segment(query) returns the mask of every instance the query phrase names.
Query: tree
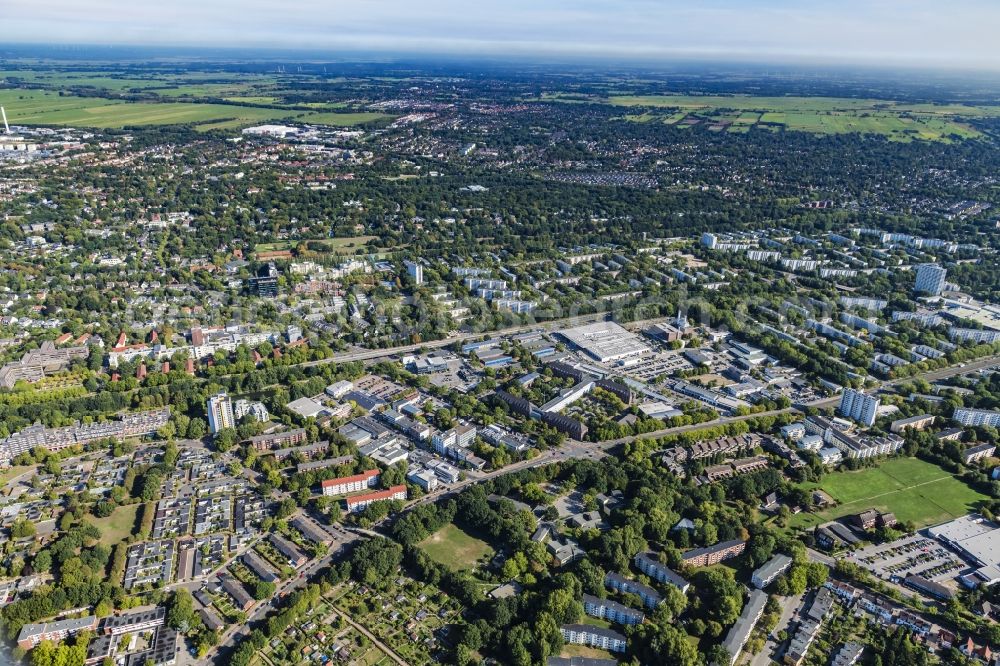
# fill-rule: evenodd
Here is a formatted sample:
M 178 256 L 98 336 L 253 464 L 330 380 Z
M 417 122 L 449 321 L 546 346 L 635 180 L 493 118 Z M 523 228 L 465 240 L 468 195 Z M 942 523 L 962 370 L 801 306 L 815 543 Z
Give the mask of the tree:
M 180 632 L 185 633 L 192 627 L 195 619 L 195 613 L 193 601 L 191 594 L 186 588 L 177 588 L 174 592 L 169 602 L 167 616 L 167 624 L 172 628 Z
M 22 539 L 35 536 L 36 532 L 35 524 L 23 518 L 18 518 L 13 524 L 11 528 L 11 536 L 16 539 Z
M 276 588 L 275 583 L 268 581 L 259 580 L 254 586 L 254 598 L 258 600 L 263 600 L 269 598 L 274 595 Z
M 369 586 L 384 587 L 390 580 L 402 561 L 402 547 L 395 543 L 384 539 L 374 539 L 365 542 L 354 551 L 351 556 L 352 572 L 355 578 Z
M 231 428 L 222 428 L 215 436 L 214 443 L 217 450 L 224 453 L 230 450 L 237 443 L 237 434 L 235 429 Z

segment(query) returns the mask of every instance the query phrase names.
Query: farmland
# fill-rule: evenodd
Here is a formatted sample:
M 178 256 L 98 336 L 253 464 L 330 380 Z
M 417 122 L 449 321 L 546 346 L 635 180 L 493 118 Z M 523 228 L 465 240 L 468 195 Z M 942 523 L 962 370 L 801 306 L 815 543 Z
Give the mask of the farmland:
M 221 104 L 186 102 L 135 102 L 95 97 L 62 96 L 55 92 L 42 90 L 0 89 L 0 104 L 5 105 L 10 123 L 30 125 L 58 125 L 103 128 L 118 128 L 136 126 L 192 124 L 201 130 L 216 130 L 233 129 L 259 122 L 281 120 L 322 125 L 351 126 L 391 117 L 374 113 L 361 113 L 305 112 L 298 110 L 256 107 L 233 104 Z
M 921 527 L 949 520 L 974 510 L 980 501 L 988 499 L 939 467 L 915 458 L 897 458 L 885 462 L 879 467 L 850 472 L 839 472 L 827 475 L 817 484 L 805 484 L 808 489 L 820 488 L 838 502 L 836 506 L 813 513 L 803 513 L 791 518 L 794 527 L 809 527 L 870 508 L 891 512 L 902 522 L 912 522 Z
M 642 112 L 624 115 L 625 120 L 646 123 L 658 122 L 679 127 L 703 124 L 716 131 L 744 133 L 755 127 L 766 130 L 792 130 L 826 135 L 852 133 L 883 135 L 897 141 L 925 140 L 946 141 L 979 137 L 980 133 L 964 121 L 968 119 L 1000 117 L 1000 107 L 963 105 L 903 104 L 887 100 L 826 97 L 779 97 L 735 95 L 612 95 L 604 97 L 593 96 L 590 100 Z M 576 97 L 550 96 L 545 100 L 575 103 L 582 101 Z

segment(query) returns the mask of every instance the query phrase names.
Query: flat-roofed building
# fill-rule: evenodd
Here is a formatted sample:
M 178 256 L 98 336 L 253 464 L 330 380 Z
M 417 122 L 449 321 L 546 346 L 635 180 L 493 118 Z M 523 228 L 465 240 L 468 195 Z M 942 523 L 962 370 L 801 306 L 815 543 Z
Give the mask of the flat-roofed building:
M 99 622 L 95 616 L 88 616 L 83 618 L 76 618 L 45 623 L 25 624 L 18 635 L 17 642 L 19 647 L 26 650 L 31 649 L 43 641 L 59 642 L 82 631 L 95 631 Z
M 625 653 L 628 641 L 624 635 L 612 630 L 585 624 L 575 624 L 573 625 L 563 625 L 560 630 L 564 640 L 568 643 L 582 645 L 607 650 L 611 652 Z
M 641 624 L 644 618 L 644 613 L 614 601 L 584 594 L 583 599 L 584 610 L 588 615 L 620 624 L 627 625 Z
M 935 419 L 935 415 L 925 414 L 921 414 L 905 418 L 900 419 L 893 421 L 890 425 L 890 431 L 897 434 L 909 429 L 918 430 L 923 430 L 933 425 Z
M 978 427 L 979 426 L 990 426 L 995 427 L 1000 426 L 1000 411 L 994 411 L 964 408 L 955 408 L 953 415 L 953 419 L 964 426 Z
M 637 336 L 614 322 L 598 322 L 590 324 L 563 330 L 558 333 L 576 347 L 582 350 L 598 361 L 604 363 L 611 363 L 633 357 L 651 353 L 651 349 Z
M 105 618 L 101 625 L 101 634 L 114 636 L 146 630 L 163 625 L 166 620 L 166 610 L 162 607 L 155 608 L 126 613 Z

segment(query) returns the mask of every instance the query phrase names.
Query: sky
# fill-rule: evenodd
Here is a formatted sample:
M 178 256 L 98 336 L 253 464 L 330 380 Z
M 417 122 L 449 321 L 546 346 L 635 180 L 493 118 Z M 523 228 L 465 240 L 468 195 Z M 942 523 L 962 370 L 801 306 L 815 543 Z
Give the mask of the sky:
M 301 49 L 347 52 L 454 54 L 631 59 L 709 58 L 783 62 L 929 66 L 1000 71 L 1000 2 L 992 0 L 363 0 L 3 0 L 0 4 L 1 39 L 6 42 Z

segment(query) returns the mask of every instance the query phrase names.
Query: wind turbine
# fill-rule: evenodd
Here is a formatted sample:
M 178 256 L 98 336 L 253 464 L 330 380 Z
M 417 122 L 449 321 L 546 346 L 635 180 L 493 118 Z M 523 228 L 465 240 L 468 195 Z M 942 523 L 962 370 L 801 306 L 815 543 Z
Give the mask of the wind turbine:
M 11 134 L 11 132 L 7 119 L 6 113 L 4 107 L 0 105 L 0 115 L 2 115 L 3 122 L 4 126 L 5 134 Z

